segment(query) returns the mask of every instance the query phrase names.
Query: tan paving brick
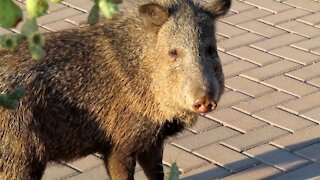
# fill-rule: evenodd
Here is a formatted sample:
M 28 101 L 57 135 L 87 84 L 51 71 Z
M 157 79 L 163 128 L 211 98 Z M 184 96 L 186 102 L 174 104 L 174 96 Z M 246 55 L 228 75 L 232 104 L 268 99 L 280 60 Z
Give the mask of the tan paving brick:
M 231 172 L 225 169 L 213 164 L 209 164 L 209 165 L 204 166 L 193 170 L 187 173 L 185 173 L 180 176 L 182 180 L 202 180 L 219 179 L 223 177 L 227 176 L 231 174 Z
M 315 26 L 320 24 L 320 14 L 318 13 L 314 13 L 316 14 L 313 14 L 299 18 L 298 20 L 307 24 Z
M 277 169 L 272 167 L 265 164 L 262 164 L 257 166 L 240 172 L 230 176 L 228 176 L 225 178 L 222 179 L 225 180 L 240 180 L 257 179 L 265 179 L 270 178 L 276 175 L 282 174 L 282 172 L 281 171 Z
M 233 91 L 238 91 L 250 96 L 254 97 L 258 97 L 264 94 L 270 93 L 275 90 L 273 90 L 273 89 L 258 83 L 244 78 L 243 77 L 235 76 L 235 77 L 227 79 L 225 82 L 225 86 L 229 88 L 235 90 Z
M 245 78 L 251 79 L 255 81 L 262 81 L 285 73 L 291 71 L 300 67 L 301 65 L 298 64 L 290 61 L 284 60 L 280 60 L 280 61 L 273 63 L 263 67 L 252 69 L 252 70 L 241 73 L 240 76 L 247 77 Z
M 53 180 L 57 178 L 58 175 L 61 179 L 66 178 L 73 176 L 74 176 L 80 173 L 81 172 L 76 171 L 76 170 L 69 167 L 65 165 L 58 164 L 54 163 L 56 164 L 50 164 L 46 169 L 42 178 L 44 180 Z
M 223 140 L 234 136 L 240 134 L 240 133 L 232 129 L 223 126 L 221 127 L 220 127 L 203 132 L 201 132 L 193 136 L 186 137 L 175 141 L 173 143 L 178 146 L 189 151 L 192 151 L 198 148 L 200 148 L 207 145 L 219 142 Z
M 225 40 L 218 43 L 218 49 L 222 49 L 220 50 L 225 51 L 232 49 L 242 46 L 252 44 L 256 42 L 260 41 L 264 39 L 262 36 L 250 33 L 245 33 L 247 34 L 241 34 L 243 35 L 236 36 L 230 39 Z
M 103 164 L 103 161 L 97 157 L 93 155 L 89 155 L 89 156 L 79 159 L 73 162 L 69 163 L 68 164 L 76 169 L 81 171 L 82 172 L 83 172 L 94 167 L 98 166 Z
M 212 113 L 207 116 L 221 123 L 225 126 L 230 127 L 233 129 L 235 129 L 243 133 L 245 133 L 248 131 L 253 130 L 266 125 L 267 124 L 257 119 L 242 113 L 236 110 L 228 108 L 224 109 L 222 109 L 222 110 L 215 113 Z
M 66 8 L 46 15 L 39 18 L 38 19 L 38 23 L 41 25 L 46 24 L 57 21 L 62 20 L 68 17 L 71 17 L 77 15 L 82 14 L 82 12 L 71 8 Z
M 316 77 L 320 77 L 320 63 L 316 63 L 296 70 L 288 73 L 289 76 L 293 77 L 302 81 L 307 81 Z
M 230 16 L 236 15 L 237 13 L 230 10 L 231 11 L 228 11 L 226 15 L 225 14 L 223 18 L 222 16 L 222 19 Z
M 7 29 L 5 29 L 1 27 L 0 28 L 0 35 L 8 34 L 12 34 L 13 32 Z
M 20 33 L 23 25 L 25 21 L 23 21 L 19 23 L 15 28 L 11 29 L 14 33 Z M 38 29 L 40 33 L 44 33 L 49 32 L 49 31 L 40 26 L 38 26 Z
M 315 163 L 308 165 L 294 171 L 292 171 L 286 174 L 284 174 L 278 177 L 274 178 L 276 180 L 280 180 L 297 179 L 309 179 L 314 178 L 318 179 L 320 176 L 320 165 Z
M 304 83 L 293 78 L 282 75 L 280 75 L 262 82 L 264 84 L 279 90 L 295 96 L 301 97 L 319 90 L 319 88 L 314 87 L 310 85 Z
M 298 43 L 293 44 L 290 46 L 301 49 L 305 51 L 310 51 L 319 47 L 320 47 L 320 37 L 315 37 L 317 38 L 313 38 L 303 41 L 302 41 Z
M 252 5 L 256 6 L 256 7 L 270 11 L 274 13 L 278 13 L 285 10 L 287 10 L 293 8 L 289 6 L 275 1 L 273 0 L 265 0 L 261 1 L 253 0 L 245 0 L 246 3 Z
M 320 76 L 319 78 L 315 78 L 313 79 L 308 81 L 308 83 L 320 88 Z
M 275 140 L 270 143 L 280 148 L 284 148 L 290 151 L 295 151 L 295 150 L 303 148 L 303 147 L 314 143 L 319 142 L 320 138 L 320 125 L 317 125 L 302 129 L 298 131 L 297 131 L 293 134 L 288 135 Z
M 196 124 L 190 128 L 193 132 L 198 133 L 204 131 L 205 131 L 216 128 L 220 126 L 220 124 L 207 118 L 202 116 L 198 116 L 198 119 Z
M 269 107 L 274 106 L 279 104 L 290 100 L 295 99 L 295 97 L 291 95 L 281 92 L 275 92 L 270 94 L 256 98 L 252 100 L 246 102 L 242 102 L 237 105 L 233 106 L 240 111 L 244 112 L 248 114 L 251 114 L 261 110 L 265 109 Z
M 232 4 L 230 9 L 235 12 L 237 13 L 241 13 L 239 12 L 250 10 L 255 9 L 255 7 L 244 3 L 239 1 L 232 1 Z
M 90 180 L 88 179 L 97 180 L 109 180 L 106 169 L 103 165 L 101 165 L 86 171 L 85 172 L 78 175 L 73 176 L 69 178 L 66 179 L 68 180 Z
M 279 28 L 283 29 L 292 33 L 294 33 L 310 38 L 320 35 L 320 29 L 318 28 L 313 27 L 304 23 L 297 21 L 289 21 L 291 22 L 286 22 L 278 25 Z
M 262 111 L 260 111 L 252 115 L 255 117 L 273 125 L 289 131 L 294 132 L 300 129 L 304 128 L 308 126 L 314 125 L 314 123 L 307 120 L 298 116 L 276 108 L 269 108 Z
M 320 55 L 320 48 L 316 48 L 316 49 L 310 51 L 315 54 Z
M 221 166 L 233 172 L 237 172 L 247 168 L 249 167 L 253 167 L 255 165 L 260 164 L 260 162 L 256 160 L 246 156 L 240 153 L 219 144 L 212 144 L 214 145 L 207 146 L 196 151 L 194 153 L 204 158 Z M 227 156 L 225 155 L 228 154 Z
M 236 60 L 239 60 L 239 58 L 237 58 L 228 54 L 224 53 L 226 52 L 218 51 L 218 53 L 220 60 L 222 64 L 223 65 L 227 64 Z
M 26 6 L 25 3 L 21 2 L 17 0 L 12 1 L 22 9 L 20 10 L 26 10 Z
M 248 32 L 244 30 L 228 24 L 224 22 L 220 21 L 219 20 L 216 24 L 216 33 L 220 34 L 226 37 L 231 38 L 231 37 L 247 33 Z
M 238 92 L 233 91 L 229 91 L 231 92 L 224 93 L 221 98 L 220 102 L 218 104 L 218 109 L 216 110 L 224 109 L 222 108 L 230 107 L 239 103 L 240 102 L 245 101 L 249 101 L 247 100 L 253 99 L 251 97 Z
M 308 10 L 306 11 L 316 12 L 320 11 L 320 6 L 319 2 L 309 1 L 293 0 L 288 0 L 283 3 L 287 4 L 303 9 Z
M 233 76 L 239 75 L 242 72 L 253 69 L 258 66 L 251 63 L 241 60 L 236 60 L 238 61 L 234 61 L 224 66 L 223 65 L 223 70 L 225 78 L 229 78 Z
M 306 65 L 310 64 L 314 62 L 320 61 L 320 56 L 311 54 L 301 50 L 289 46 L 285 46 L 271 51 L 272 54 L 279 56 L 292 61 L 295 62 L 302 64 L 302 65 Z
M 135 168 L 135 172 L 141 171 L 142 169 L 142 168 L 138 162 L 137 161 Z M 164 168 L 166 166 L 165 164 Z
M 206 160 L 202 159 L 197 156 L 183 150 L 179 148 L 169 144 L 166 144 L 164 148 L 164 152 L 163 159 L 164 163 L 168 165 L 172 164 L 173 162 L 177 162 L 178 167 L 182 170 L 183 173 L 185 173 L 191 170 L 208 164 L 208 163 Z
M 285 11 L 275 14 L 261 18 L 259 19 L 263 22 L 273 25 L 275 25 L 292 20 L 299 18 L 303 16 L 311 14 L 311 13 L 305 10 L 294 8 L 295 9 L 290 9 L 286 11 Z
M 319 124 L 320 124 L 320 107 L 318 107 L 316 108 L 311 110 L 306 112 L 307 113 L 302 114 L 302 116 L 315 122 Z
M 94 2 L 93 1 L 83 0 L 64 0 L 63 3 L 67 5 L 80 10 L 86 12 L 90 11 L 94 4 Z
M 287 172 L 293 169 L 295 169 L 310 163 L 309 161 L 291 153 L 268 144 L 266 144 L 249 150 L 244 152 L 244 154 L 259 160 L 265 163 L 280 169 Z
M 77 27 L 77 26 L 74 25 L 68 22 L 64 21 L 57 21 L 55 22 L 54 22 L 46 24 L 43 25 L 44 28 L 50 31 L 53 31 L 54 32 L 66 29 L 73 29 Z
M 320 143 L 316 143 L 316 144 L 311 145 L 299 150 L 295 151 L 294 153 L 295 153 L 308 159 L 315 162 L 320 164 Z
M 281 105 L 279 107 L 295 114 L 300 114 L 312 109 L 318 106 L 320 106 L 320 100 L 319 102 L 320 97 L 320 93 L 318 90 L 318 92 L 308 95 L 298 99 L 292 100 Z
M 134 175 L 134 179 L 139 180 L 148 180 L 148 179 L 145 174 L 143 170 L 141 169 L 137 171 L 136 171 Z M 164 176 L 165 176 L 164 179 L 167 179 L 168 178 L 167 175 L 170 170 L 170 166 L 165 165 L 163 166 Z M 181 178 L 181 175 L 180 176 Z
M 48 13 L 50 13 L 60 10 L 67 8 L 69 6 L 64 5 L 60 3 L 54 3 L 50 1 L 48 2 L 49 6 Z
M 265 65 L 270 64 L 279 60 L 280 58 L 278 57 L 256 49 L 248 46 L 245 46 L 229 51 L 230 54 L 245 60 L 251 62 L 260 66 L 264 66 Z
M 138 170 L 140 171 L 136 171 L 134 175 L 134 179 L 145 180 L 147 180 L 147 178 L 144 172 L 142 171 L 144 170 Z
M 216 41 L 218 42 L 228 39 L 226 37 L 218 34 L 216 34 L 215 37 L 216 37 Z
M 252 46 L 256 48 L 260 49 L 264 51 L 269 51 L 273 49 L 274 49 L 287 45 L 292 44 L 299 41 L 304 40 L 305 38 L 301 36 L 293 34 L 282 34 L 284 35 L 277 36 L 270 39 L 265 40 L 251 45 Z
M 262 22 L 256 20 L 252 20 L 244 23 L 238 24 L 238 27 L 240 27 L 251 32 L 253 32 L 260 35 L 270 38 L 276 36 L 286 33 L 286 31 L 280 29 Z
M 85 24 L 87 24 L 87 20 L 88 14 L 86 13 L 87 14 L 82 14 L 70 17 L 68 17 L 64 20 L 78 26 Z
M 265 10 L 257 9 L 253 9 L 246 11 L 242 12 L 239 14 L 227 17 L 222 19 L 224 21 L 234 25 L 248 21 L 262 17 L 266 16 L 271 14 L 271 13 Z
M 232 90 L 226 87 L 224 87 L 224 93 L 226 93 L 232 91 Z
M 179 139 L 185 138 L 186 137 L 191 136 L 195 134 L 197 134 L 193 132 L 188 129 L 187 129 L 185 130 L 184 130 L 176 135 L 168 138 L 166 141 L 167 143 L 171 143 Z
M 288 132 L 279 128 L 272 126 L 267 126 L 251 131 L 247 132 L 247 133 L 230 138 L 226 140 L 222 141 L 222 144 L 240 152 L 263 144 L 273 140 L 274 139 L 280 136 L 287 134 Z

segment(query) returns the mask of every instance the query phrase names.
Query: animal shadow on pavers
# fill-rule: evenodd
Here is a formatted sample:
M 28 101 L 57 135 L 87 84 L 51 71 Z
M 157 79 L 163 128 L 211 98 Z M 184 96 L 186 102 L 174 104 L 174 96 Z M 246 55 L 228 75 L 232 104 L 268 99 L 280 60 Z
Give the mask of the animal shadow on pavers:
M 214 155 L 214 148 L 208 148 L 207 150 L 202 150 L 206 148 L 206 147 L 200 149 L 193 152 L 199 156 L 219 166 L 212 168 L 201 167 L 197 169 L 193 169 L 192 171 L 182 175 L 181 180 L 193 180 L 230 179 L 274 179 L 278 180 L 293 179 L 297 180 L 319 178 L 320 176 L 320 157 L 319 153 L 320 149 L 320 138 L 314 138 L 298 143 L 285 146 L 281 146 L 281 143 L 278 144 L 276 139 L 272 142 L 251 148 L 240 152 L 235 151 L 233 152 L 245 156 L 241 160 L 228 163 L 223 163 L 226 157 L 230 157 L 230 152 L 226 151 L 225 157 L 219 156 L 220 157 Z M 223 146 L 231 151 L 234 151 L 232 149 L 220 144 L 216 144 L 212 146 Z M 280 137 L 280 140 L 288 136 Z

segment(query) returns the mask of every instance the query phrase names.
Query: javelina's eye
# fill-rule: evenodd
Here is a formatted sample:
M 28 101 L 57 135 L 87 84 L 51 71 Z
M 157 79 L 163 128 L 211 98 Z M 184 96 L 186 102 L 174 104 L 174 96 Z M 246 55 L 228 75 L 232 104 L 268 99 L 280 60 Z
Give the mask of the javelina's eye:
M 174 58 L 177 58 L 179 55 L 177 49 L 174 49 L 170 50 L 168 54 L 170 54 L 168 55 Z
M 210 45 L 211 46 L 207 46 L 205 49 L 205 52 L 206 56 L 213 58 L 216 56 L 216 48 L 215 47 Z

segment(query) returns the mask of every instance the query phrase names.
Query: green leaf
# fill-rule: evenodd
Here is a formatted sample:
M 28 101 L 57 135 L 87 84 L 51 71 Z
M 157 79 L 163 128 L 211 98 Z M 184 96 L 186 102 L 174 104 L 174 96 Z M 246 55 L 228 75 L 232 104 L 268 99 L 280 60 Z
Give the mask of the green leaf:
M 18 6 L 10 0 L 0 0 L 0 26 L 1 26 L 5 28 L 10 28 L 14 27 L 22 20 L 23 16 L 22 11 L 19 6 Z
M 168 173 L 168 180 L 179 180 L 179 177 L 180 173 L 178 167 L 176 163 L 173 163 L 170 168 L 169 172 Z
M 28 18 L 22 27 L 21 32 L 22 36 L 23 35 L 27 37 L 28 36 L 35 34 L 38 30 L 38 28 L 36 18 L 29 18 L 29 20 Z
M 14 50 L 22 43 L 24 37 L 21 35 L 2 35 L 4 36 L 0 36 L 0 47 L 13 51 Z
M 104 15 L 107 19 L 112 19 L 113 15 L 116 13 L 117 9 L 117 7 L 115 3 L 113 2 L 115 1 L 109 0 L 99 0 L 98 4 L 100 9 Z
M 45 43 L 45 39 L 43 35 L 39 34 L 34 34 L 30 36 L 28 36 L 28 41 L 31 46 L 43 46 Z
M 16 100 L 19 101 L 21 97 L 22 98 L 24 95 L 25 97 L 25 89 L 23 87 L 20 87 L 16 88 L 16 90 L 8 95 L 8 98 L 12 100 Z
M 45 57 L 46 53 L 45 52 L 41 47 L 42 46 L 32 45 L 30 46 L 29 44 L 29 49 L 31 53 L 32 59 L 37 60 L 41 60 Z
M 20 101 L 14 100 L 9 99 L 7 95 L 0 95 L 0 105 L 4 107 L 4 108 L 11 109 L 16 109 L 19 103 L 19 102 Z
M 63 0 L 50 0 L 51 2 L 55 3 L 59 3 Z
M 41 16 L 47 11 L 49 6 L 48 7 L 48 2 L 45 0 L 27 0 L 26 3 L 26 8 L 29 16 L 32 17 L 37 17 Z
M 0 94 L 0 105 L 8 109 L 16 109 L 18 107 L 20 99 L 24 96 L 25 96 L 25 89 L 21 86 L 20 86 L 17 88 L 12 92 L 7 95 L 5 94 Z
M 96 3 L 92 8 L 88 17 L 88 21 L 89 25 L 93 25 L 97 23 L 99 19 L 99 14 L 100 10 L 98 4 Z

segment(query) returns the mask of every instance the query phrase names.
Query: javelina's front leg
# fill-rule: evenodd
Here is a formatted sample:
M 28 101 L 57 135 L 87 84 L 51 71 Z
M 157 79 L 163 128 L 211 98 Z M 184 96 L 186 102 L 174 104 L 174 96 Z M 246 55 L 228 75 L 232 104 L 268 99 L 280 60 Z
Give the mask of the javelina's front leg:
M 135 167 L 135 162 L 136 160 L 134 155 L 129 155 L 125 153 L 119 152 L 121 151 L 115 151 L 104 157 L 106 167 L 110 178 L 112 180 L 133 180 Z
M 163 142 L 161 142 L 150 148 L 147 151 L 139 153 L 137 156 L 137 159 L 139 163 L 140 164 L 149 180 L 162 180 L 164 179 L 164 175 L 162 162 L 163 154 Z

